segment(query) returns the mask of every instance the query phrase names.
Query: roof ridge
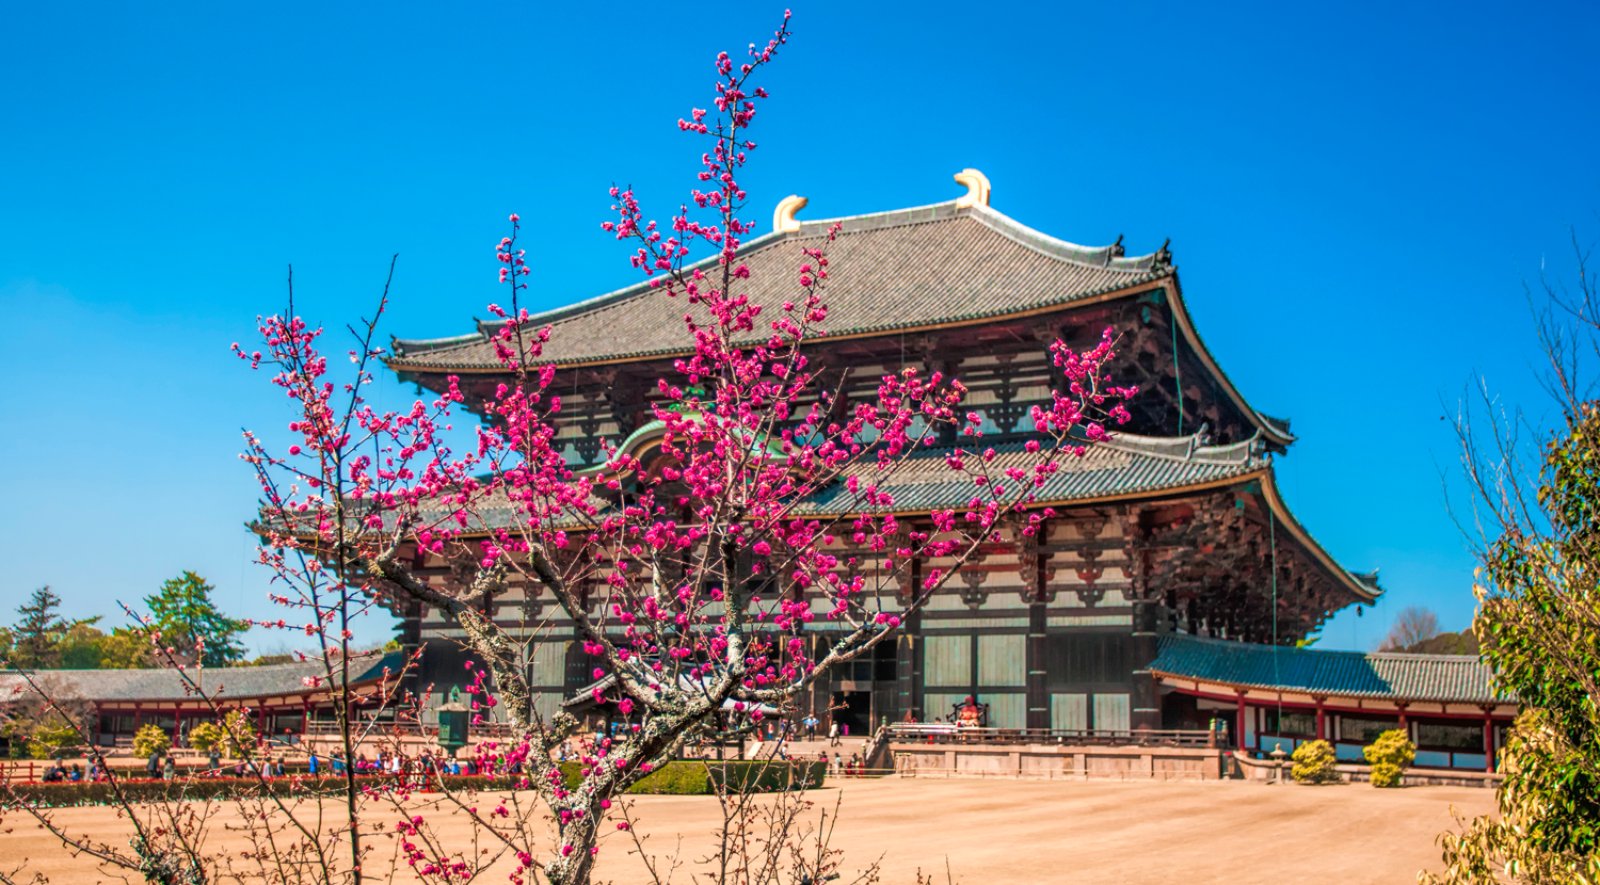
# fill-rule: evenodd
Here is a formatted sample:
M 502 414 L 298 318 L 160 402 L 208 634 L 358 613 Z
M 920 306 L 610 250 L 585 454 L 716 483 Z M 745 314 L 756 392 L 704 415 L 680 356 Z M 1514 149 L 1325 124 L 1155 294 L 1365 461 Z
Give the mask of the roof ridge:
M 1257 455 L 1259 432 L 1246 439 L 1224 444 L 1201 444 L 1205 433 L 1203 429 L 1192 434 L 1181 436 L 1156 436 L 1111 431 L 1109 439 L 1096 444 L 1171 460 L 1189 462 L 1196 461 L 1227 466 L 1247 465 L 1255 462 L 1268 463 L 1267 458 Z
M 1161 252 L 1130 258 L 1120 256 L 1120 245 L 1090 247 L 1057 238 L 1031 227 L 985 204 L 959 205 L 956 199 L 917 206 L 829 218 L 800 221 L 798 229 L 769 231 L 740 245 L 737 255 L 743 257 L 788 241 L 823 237 L 834 224 L 841 224 L 841 236 L 969 218 L 1020 246 L 1042 256 L 1084 267 L 1138 275 L 1172 271 L 1171 263 L 1163 261 Z M 595 314 L 625 304 L 656 289 L 654 283 L 665 275 L 657 275 L 591 297 L 529 314 L 530 324 L 557 323 L 574 316 Z M 478 321 L 476 333 L 427 339 L 391 338 L 392 347 L 398 357 L 440 351 L 484 341 L 505 324 L 504 320 Z M 684 266 L 685 271 L 715 266 L 721 254 L 708 256 Z
M 1448 663 L 1467 663 L 1487 666 L 1480 655 L 1470 655 L 1435 653 L 1413 653 L 1389 651 L 1362 651 L 1358 650 L 1275 646 L 1214 637 L 1206 637 L 1173 632 L 1161 634 L 1159 641 L 1174 641 L 1232 647 L 1270 654 L 1275 647 L 1293 653 L 1307 653 L 1319 655 L 1330 655 L 1357 656 L 1367 659 L 1429 661 Z
M 1366 653 L 1370 658 L 1392 660 L 1428 660 L 1448 662 L 1469 662 L 1486 665 L 1481 655 L 1438 653 L 1418 653 L 1395 651 L 1384 651 L 1380 650 Z
M 1131 273 L 1148 273 L 1172 269 L 1170 258 L 1164 250 L 1130 258 L 1121 255 L 1120 238 L 1116 244 L 1099 247 L 1085 246 L 1050 235 L 1023 223 L 984 203 L 971 207 L 971 216 L 1016 243 L 1046 256 L 1086 266 Z

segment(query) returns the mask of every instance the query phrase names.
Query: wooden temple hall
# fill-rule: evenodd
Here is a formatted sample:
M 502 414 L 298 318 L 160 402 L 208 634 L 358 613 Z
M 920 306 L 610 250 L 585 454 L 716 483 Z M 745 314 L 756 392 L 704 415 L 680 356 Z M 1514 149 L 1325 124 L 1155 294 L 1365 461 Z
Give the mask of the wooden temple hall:
M 969 169 L 956 177 L 968 192 L 948 202 L 838 219 L 802 220 L 800 197 L 780 203 L 771 231 L 743 247 L 751 298 L 765 304 L 785 298 L 800 244 L 821 245 L 831 223 L 843 224 L 830 256 L 828 335 L 811 344 L 814 364 L 849 371 L 850 383 L 869 396 L 881 375 L 911 364 L 954 374 L 972 390 L 966 407 L 981 412 L 986 437 L 1007 458 L 1021 459 L 1030 405 L 1047 401 L 1054 378 L 1045 347 L 1059 337 L 1088 348 L 1108 325 L 1122 337 L 1113 378 L 1140 386 L 1131 423 L 1053 477 L 1040 499 L 1058 514 L 1036 538 L 1011 537 L 990 546 L 874 656 L 836 671 L 812 700 L 817 712 L 831 708 L 853 734 L 902 717 L 945 718 L 969 695 L 985 706 L 988 726 L 1113 733 L 1225 723 L 1231 741 L 1262 753 L 1320 735 L 1337 741 L 1345 757 L 1374 731 L 1405 723 L 1420 745 L 1419 764 L 1482 769 L 1491 766 L 1495 744 L 1515 705 L 1490 691 L 1486 670 L 1474 659 L 1322 652 L 1294 647 L 1337 610 L 1373 603 L 1381 593 L 1375 574 L 1351 570 L 1333 559 L 1291 513 L 1275 480 L 1274 463 L 1296 440 L 1288 421 L 1257 411 L 1234 385 L 1198 336 L 1169 250 L 1131 257 L 1121 245 L 1082 247 L 1027 227 L 990 207 L 988 179 Z M 545 312 L 533 322 L 554 327 L 542 359 L 559 365 L 569 458 L 576 465 L 595 465 L 604 439 L 620 445 L 648 428 L 654 383 L 685 350 L 681 305 L 641 284 Z M 389 365 L 403 379 L 437 392 L 457 375 L 469 402 L 482 401 L 506 376 L 489 341 L 492 323 L 455 338 L 395 341 Z M 462 672 L 458 630 L 435 612 L 405 611 L 408 641 L 428 646 L 423 682 L 456 683 Z M 546 643 L 529 666 L 548 712 L 589 682 L 589 665 L 575 643 Z M 967 500 L 968 486 L 949 477 L 938 449 L 928 452 L 926 474 L 897 480 L 897 509 L 909 518 Z M 497 606 L 502 622 L 570 626 L 552 599 L 534 597 Z

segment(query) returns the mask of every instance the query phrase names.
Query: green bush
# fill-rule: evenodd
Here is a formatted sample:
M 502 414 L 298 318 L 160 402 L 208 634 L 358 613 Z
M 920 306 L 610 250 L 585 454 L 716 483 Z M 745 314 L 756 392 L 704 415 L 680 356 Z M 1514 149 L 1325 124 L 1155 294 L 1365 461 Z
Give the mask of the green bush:
M 1322 740 L 1315 740 L 1298 745 L 1291 756 L 1292 763 L 1291 776 L 1296 782 L 1304 784 L 1323 784 L 1339 782 L 1341 778 L 1336 768 L 1337 760 L 1334 748 L 1329 742 Z
M 51 759 L 79 755 L 83 747 L 82 735 L 72 724 L 58 720 L 51 722 L 42 722 L 35 725 L 28 741 L 29 754 L 36 759 Z
M 629 788 L 628 792 L 640 794 L 705 795 L 716 793 L 720 787 L 733 791 L 764 792 L 820 786 L 826 773 L 826 764 L 821 762 L 715 761 L 679 760 L 671 762 L 649 773 Z M 582 781 L 582 765 L 576 761 L 560 764 L 567 788 L 576 788 Z
M 147 758 L 152 755 L 166 755 L 171 747 L 170 737 L 165 730 L 154 724 L 147 724 L 140 727 L 133 737 L 132 748 L 135 755 L 141 758 Z
M 1373 743 L 1363 749 L 1363 754 L 1371 767 L 1370 778 L 1375 787 L 1396 787 L 1401 785 L 1404 770 L 1415 759 L 1415 746 L 1409 738 L 1406 731 L 1401 729 L 1393 729 L 1381 733 Z
M 759 792 L 820 786 L 827 767 L 822 762 L 709 762 L 682 760 L 671 762 L 645 776 L 631 787 L 629 793 L 710 795 L 718 783 Z M 117 783 L 129 802 L 224 799 L 269 794 L 285 796 L 337 795 L 345 787 L 342 777 L 330 775 L 311 777 L 300 775 L 261 782 L 252 777 L 181 777 L 173 782 L 132 777 L 123 772 Z M 109 805 L 115 802 L 109 782 L 64 782 L 60 783 L 13 783 L 9 790 L 16 799 L 42 807 Z M 447 790 L 521 790 L 530 788 L 527 776 L 448 775 L 439 779 Z M 560 766 L 569 787 L 581 782 L 581 764 L 569 761 Z M 377 784 L 391 781 L 386 776 L 360 775 L 362 782 Z
M 255 726 L 249 715 L 240 710 L 234 710 L 225 714 L 223 721 L 219 727 L 222 732 L 222 746 L 230 759 L 249 759 L 256 749 L 257 735 Z
M 226 745 L 226 734 L 221 726 L 214 722 L 202 722 L 191 727 L 187 734 L 187 742 L 191 748 L 204 753 L 208 753 L 215 748 L 220 752 Z

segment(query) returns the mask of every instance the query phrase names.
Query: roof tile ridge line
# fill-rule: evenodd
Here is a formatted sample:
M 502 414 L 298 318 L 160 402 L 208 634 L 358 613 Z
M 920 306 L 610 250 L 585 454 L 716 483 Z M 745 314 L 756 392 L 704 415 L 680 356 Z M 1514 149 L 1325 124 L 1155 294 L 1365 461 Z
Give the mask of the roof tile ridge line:
M 655 290 L 654 282 L 667 276 L 661 274 L 575 302 L 529 314 L 528 323 L 557 322 L 582 313 L 587 313 L 625 302 L 636 296 Z M 508 320 L 478 321 L 478 331 L 459 336 L 417 340 L 394 338 L 395 342 L 406 345 L 417 344 L 425 345 L 436 342 L 451 342 L 421 352 L 427 352 L 445 349 L 449 346 L 479 343 L 487 339 L 489 330 L 503 327 Z M 737 254 L 741 255 L 778 242 L 788 237 L 790 232 L 770 231 L 741 244 Z M 685 272 L 714 265 L 721 258 L 718 254 L 707 256 L 683 267 Z
M 800 220 L 799 235 L 807 237 L 825 235 L 833 224 L 841 224 L 840 235 L 880 230 L 958 218 L 963 214 L 960 207 L 956 206 L 958 199 L 937 202 L 896 209 L 810 220 Z M 952 210 L 946 215 L 939 214 L 941 208 Z M 925 213 L 928 217 L 916 217 Z
M 411 356 L 451 349 L 462 345 L 479 343 L 485 340 L 481 329 L 473 332 L 450 336 L 444 336 L 426 339 L 408 339 L 390 334 L 390 357 L 403 359 Z
M 1271 463 L 1265 458 L 1251 455 L 1250 450 L 1260 432 L 1246 439 L 1226 444 L 1196 445 L 1200 432 L 1183 436 L 1156 436 L 1112 431 L 1109 438 L 1096 444 L 1128 452 L 1136 453 L 1180 463 L 1203 463 L 1215 466 L 1244 467 L 1257 467 Z M 1187 442 L 1183 454 L 1166 450 L 1166 446 L 1173 446 Z M 1242 458 L 1235 455 L 1239 450 L 1245 454 Z
M 1376 653 L 1349 649 L 1336 649 L 1305 647 L 1274 646 L 1269 643 L 1259 643 L 1216 637 L 1205 637 L 1188 634 L 1170 633 L 1163 634 L 1162 638 L 1171 637 L 1184 641 L 1206 644 L 1227 646 L 1254 653 L 1271 653 L 1274 648 L 1293 654 L 1305 653 L 1320 656 L 1340 655 L 1367 658 Z
M 1130 258 L 1112 256 L 1113 245 L 1094 247 L 1071 242 L 1040 231 L 986 205 L 971 206 L 970 215 L 1001 235 L 1039 254 L 1087 267 L 1131 273 L 1147 273 L 1165 270 L 1170 272 L 1172 265 L 1159 263 L 1155 252 Z
M 1487 667 L 1487 663 L 1483 660 L 1481 654 L 1416 653 L 1391 650 L 1378 650 L 1365 653 L 1369 658 L 1389 660 L 1404 660 L 1408 661 L 1425 660 L 1430 660 L 1457 663 L 1472 663 Z

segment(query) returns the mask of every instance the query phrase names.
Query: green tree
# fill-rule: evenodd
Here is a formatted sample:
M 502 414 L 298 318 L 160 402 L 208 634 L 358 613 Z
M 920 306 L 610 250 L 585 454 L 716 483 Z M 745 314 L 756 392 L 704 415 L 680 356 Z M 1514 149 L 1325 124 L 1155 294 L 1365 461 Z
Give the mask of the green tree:
M 143 629 L 116 628 L 109 634 L 104 636 L 99 643 L 100 658 L 97 667 L 104 669 L 137 669 L 155 666 L 153 650 L 149 637 Z
M 108 636 L 94 625 L 101 619 L 96 617 L 71 624 L 63 635 L 57 646 L 59 666 L 65 669 L 98 669 L 102 667 L 103 645 Z
M 179 576 L 164 582 L 159 591 L 145 600 L 150 614 L 150 628 L 160 633 L 160 645 L 173 649 L 174 655 L 183 663 L 200 663 L 206 666 L 225 666 L 243 659 L 244 647 L 235 639 L 249 628 L 246 622 L 225 617 L 217 608 L 211 597 L 214 588 L 193 571 L 185 571 Z
M 60 665 L 60 643 L 70 626 L 59 614 L 61 599 L 46 585 L 35 590 L 27 602 L 17 608 L 19 619 L 12 629 L 12 646 L 11 661 L 15 667 L 32 669 L 53 668 Z
M 1503 419 L 1475 427 L 1465 420 L 1459 427 L 1468 474 L 1478 498 L 1474 516 L 1489 529 L 1481 550 L 1475 632 L 1498 684 L 1524 705 L 1496 762 L 1504 778 L 1497 792 L 1498 815 L 1477 818 L 1441 838 L 1446 870 L 1419 878 L 1429 883 L 1520 882 L 1533 883 L 1600 883 L 1600 586 L 1600 400 L 1594 399 L 1594 383 L 1580 371 L 1600 347 L 1600 288 L 1579 254 L 1577 288 L 1545 285 L 1552 307 L 1539 326 L 1551 373 L 1544 380 L 1560 411 L 1561 422 L 1527 448 L 1528 416 L 1503 412 L 1492 393 L 1485 391 L 1485 406 Z

